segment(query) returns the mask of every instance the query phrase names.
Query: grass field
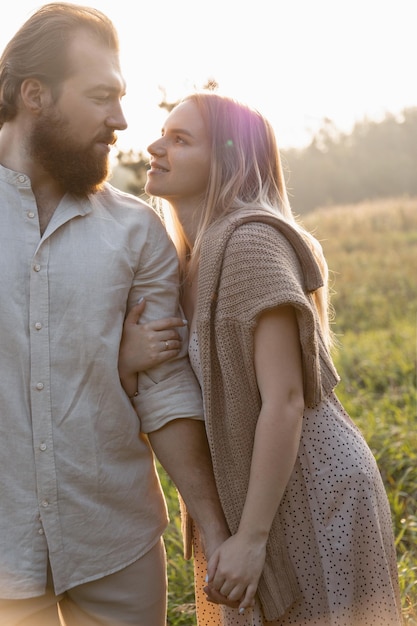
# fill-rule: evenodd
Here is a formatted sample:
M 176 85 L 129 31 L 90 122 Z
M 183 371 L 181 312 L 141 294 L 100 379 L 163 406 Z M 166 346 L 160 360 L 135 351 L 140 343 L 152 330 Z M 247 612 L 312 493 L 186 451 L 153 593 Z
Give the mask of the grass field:
M 342 379 L 337 389 L 339 398 L 362 431 L 377 459 L 387 491 L 392 511 L 396 543 L 404 620 L 406 626 L 417 626 L 417 408 L 416 385 L 417 318 L 417 199 L 402 198 L 349 206 L 334 207 L 316 211 L 302 218 L 304 225 L 315 234 L 322 244 L 331 270 L 332 300 L 336 313 L 333 327 L 340 346 L 334 351 L 334 359 Z M 172 520 L 165 537 L 167 546 L 169 575 L 169 601 L 168 626 L 195 626 L 192 563 L 184 562 L 176 491 L 161 469 L 161 478 L 167 497 Z

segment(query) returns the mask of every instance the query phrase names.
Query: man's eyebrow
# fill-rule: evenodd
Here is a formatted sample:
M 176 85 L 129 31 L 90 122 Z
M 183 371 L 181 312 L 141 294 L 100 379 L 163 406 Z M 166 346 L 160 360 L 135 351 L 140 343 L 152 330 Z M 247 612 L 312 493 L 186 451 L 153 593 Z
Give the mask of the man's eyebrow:
M 126 90 L 124 86 L 122 88 L 110 85 L 105 83 L 100 83 L 102 84 L 96 84 L 89 87 L 88 91 L 90 92 L 99 91 L 103 91 L 108 93 L 125 95 L 126 94 Z

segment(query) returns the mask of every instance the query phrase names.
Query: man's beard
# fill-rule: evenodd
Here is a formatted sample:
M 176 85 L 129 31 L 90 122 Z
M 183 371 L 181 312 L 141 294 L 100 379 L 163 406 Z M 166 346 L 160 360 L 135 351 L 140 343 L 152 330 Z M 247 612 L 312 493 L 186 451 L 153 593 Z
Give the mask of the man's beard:
M 98 190 L 102 182 L 107 179 L 109 172 L 109 162 L 107 154 L 98 154 L 94 149 L 94 144 L 81 147 L 73 141 L 69 131 L 69 125 L 67 121 L 50 109 L 47 113 L 42 115 L 37 121 L 32 131 L 30 139 L 30 154 L 59 184 L 64 191 L 79 196 L 85 196 Z M 112 143 L 115 135 L 109 130 L 103 142 Z

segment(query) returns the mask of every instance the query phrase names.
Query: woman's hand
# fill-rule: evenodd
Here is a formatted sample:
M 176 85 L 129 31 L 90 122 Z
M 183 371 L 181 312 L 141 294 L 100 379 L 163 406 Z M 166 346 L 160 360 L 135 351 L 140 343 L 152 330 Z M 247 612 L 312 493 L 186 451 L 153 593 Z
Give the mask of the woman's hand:
M 233 608 L 246 609 L 254 605 L 259 580 L 264 566 L 266 553 L 265 544 L 265 538 L 245 537 L 239 532 L 225 541 L 212 556 L 208 563 L 207 574 L 207 585 L 204 590 L 209 601 L 219 604 L 225 604 Z
M 122 385 L 129 396 L 133 396 L 137 390 L 137 373 L 154 367 L 178 355 L 182 344 L 181 336 L 176 329 L 187 324 L 186 320 L 175 317 L 171 317 L 140 324 L 140 318 L 145 308 L 146 300 L 142 298 L 129 312 L 125 319 L 119 353 L 119 374 Z

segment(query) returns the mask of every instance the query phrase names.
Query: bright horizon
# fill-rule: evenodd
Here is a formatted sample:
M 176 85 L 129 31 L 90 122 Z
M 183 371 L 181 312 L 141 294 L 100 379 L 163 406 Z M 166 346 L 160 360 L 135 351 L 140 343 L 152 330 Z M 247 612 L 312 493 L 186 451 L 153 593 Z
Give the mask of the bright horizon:
M 120 37 L 122 70 L 127 82 L 127 94 L 123 102 L 129 128 L 118 134 L 117 150 L 145 151 L 148 144 L 158 136 L 166 113 L 158 108 L 165 88 L 167 100 L 173 101 L 201 86 L 211 77 L 219 83 L 220 91 L 244 101 L 260 110 L 272 122 L 281 148 L 305 146 L 326 117 L 340 130 L 348 133 L 354 124 L 365 119 L 380 120 L 388 113 L 396 115 L 405 108 L 417 106 L 414 63 L 417 58 L 417 39 L 415 35 L 417 0 L 255 0 L 214 0 L 202 2 L 198 0 L 162 0 L 132 9 L 131 0 L 76 0 L 76 4 L 89 4 L 103 11 L 113 20 Z M 43 3 L 35 0 L 18 0 L 8 6 L 1 19 L 0 51 L 31 13 Z

